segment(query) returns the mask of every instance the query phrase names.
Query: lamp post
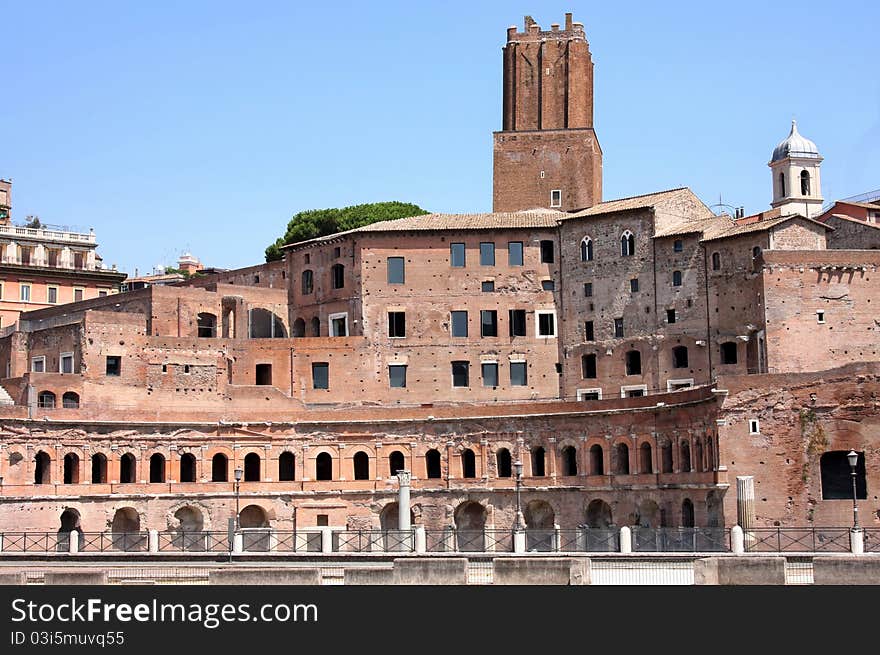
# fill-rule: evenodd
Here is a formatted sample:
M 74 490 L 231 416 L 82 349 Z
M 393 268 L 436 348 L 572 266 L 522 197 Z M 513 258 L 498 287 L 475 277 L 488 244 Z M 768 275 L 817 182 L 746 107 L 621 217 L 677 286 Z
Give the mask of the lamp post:
M 240 485 L 243 475 L 243 470 L 237 467 L 234 471 L 234 488 L 236 508 L 235 517 L 235 530 L 237 533 L 240 527 L 239 508 L 239 491 Z
M 521 490 L 523 467 L 523 463 L 518 459 L 513 464 L 515 473 L 516 493 L 516 507 L 517 507 L 515 523 L 514 527 L 516 532 L 523 531 L 524 523 L 521 507 Z
M 859 529 L 858 517 L 857 496 L 856 473 L 856 469 L 859 455 L 852 449 L 847 455 L 847 457 L 851 470 L 853 509 L 853 529 L 854 531 Z

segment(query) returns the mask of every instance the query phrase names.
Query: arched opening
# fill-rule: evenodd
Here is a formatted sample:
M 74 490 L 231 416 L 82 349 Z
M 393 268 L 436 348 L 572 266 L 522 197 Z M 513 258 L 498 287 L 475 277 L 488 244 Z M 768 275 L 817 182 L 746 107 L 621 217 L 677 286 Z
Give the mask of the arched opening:
M 330 454 L 326 452 L 323 452 L 318 454 L 315 461 L 316 471 L 316 480 L 323 481 L 327 481 L 332 480 L 332 459 Z
M 101 453 L 92 454 L 91 461 L 91 482 L 96 484 L 107 482 L 107 459 L 105 455 Z
M 244 482 L 253 482 L 260 481 L 261 477 L 261 458 L 257 453 L 251 452 L 246 455 L 244 459 Z
M 203 312 L 197 315 L 197 336 L 200 338 L 212 338 L 217 336 L 216 332 L 217 326 L 217 317 L 213 313 Z
M 639 452 L 639 472 L 643 474 L 651 474 L 654 472 L 653 467 L 652 446 L 647 442 L 643 442 L 640 447 Z
M 677 271 L 673 271 L 672 279 L 672 283 L 674 287 L 678 287 L 682 286 L 682 274 L 680 270 L 675 270 Z
M 526 525 L 526 544 L 527 550 L 545 552 L 554 550 L 555 532 L 555 513 L 551 506 L 545 500 L 531 500 L 525 507 L 523 513 Z
M 545 449 L 539 446 L 531 450 L 531 472 L 533 477 L 541 477 L 545 476 Z
M 719 494 L 717 494 L 715 490 L 710 490 L 707 494 L 706 506 L 707 512 L 707 527 L 720 527 L 723 525 L 722 516 L 722 500 Z
M 80 464 L 79 456 L 74 453 L 68 453 L 64 456 L 63 463 L 63 484 L 78 484 L 80 480 L 79 464 Z
M 712 265 L 712 270 L 716 271 L 720 270 L 721 266 L 721 260 L 720 255 L 717 251 L 711 255 Z
M 596 499 L 589 503 L 586 512 L 586 524 L 589 528 L 606 529 L 613 525 L 612 510 L 609 504 L 602 500 Z
M 405 459 L 403 454 L 399 451 L 393 451 L 389 456 L 389 468 L 391 476 L 395 476 L 398 471 L 405 469 Z
M 62 399 L 62 407 L 66 409 L 75 409 L 79 408 L 80 402 L 80 398 L 78 394 L 72 391 L 68 391 L 63 394 Z
M 701 439 L 696 439 L 694 443 L 694 470 L 699 472 L 705 470 L 703 458 L 703 447 Z
M 801 192 L 802 196 L 809 196 L 811 192 L 810 176 L 809 171 L 803 170 L 800 174 Z
M 140 534 L 140 519 L 136 510 L 131 507 L 125 507 L 116 510 L 111 525 L 111 534 L 114 549 L 123 551 L 142 550 L 146 550 L 146 540 L 144 536 Z
M 457 551 L 483 552 L 485 548 L 485 533 L 486 510 L 480 503 L 473 501 L 466 501 L 458 506 L 454 512 L 454 518 L 457 540 Z
M 130 453 L 126 453 L 121 456 L 120 461 L 120 483 L 131 483 L 135 482 L 136 474 L 136 461 L 134 455 Z
M 204 551 L 206 546 L 203 534 L 204 528 L 204 519 L 201 511 L 194 507 L 190 506 L 185 506 L 176 510 L 173 516 L 176 521 L 177 525 L 175 532 L 174 542 L 177 548 L 186 551 Z
M 70 533 L 74 530 L 78 530 L 78 543 L 81 548 L 85 540 L 82 533 L 80 513 L 76 509 L 70 508 L 66 508 L 62 513 L 60 517 L 60 526 L 57 535 L 57 544 L 56 548 L 57 552 L 69 552 L 70 546 Z
M 725 365 L 736 364 L 737 362 L 737 344 L 734 342 L 725 342 L 720 345 L 721 357 L 721 364 Z
M 301 276 L 301 295 L 308 295 L 312 293 L 314 288 L 314 275 L 313 270 L 307 269 L 302 271 Z
M 302 318 L 298 318 L 293 322 L 292 335 L 294 337 L 305 337 L 305 322 Z
M 311 336 L 316 337 L 320 337 L 320 319 L 317 317 L 313 317 L 311 320 Z
M 49 391 L 41 391 L 38 395 L 38 407 L 44 409 L 54 409 L 56 406 L 56 396 L 53 392 Z
M 581 254 L 581 261 L 593 261 L 593 240 L 589 237 L 584 237 L 581 242 L 580 246 Z
M 714 471 L 716 467 L 714 450 L 713 439 L 712 435 L 708 435 L 706 439 L 707 457 L 707 470 Z
M 240 511 L 239 518 L 239 526 L 242 528 L 256 528 L 269 527 L 268 517 L 265 510 L 261 507 L 257 505 L 248 505 Z
M 367 453 L 363 451 L 360 451 L 355 454 L 353 458 L 354 476 L 355 480 L 369 480 L 369 457 Z
M 694 507 L 692 502 L 690 499 L 686 499 L 682 502 L 681 515 L 681 526 L 684 527 L 690 528 L 694 527 Z
M 512 476 L 512 464 L 510 451 L 506 448 L 501 448 L 496 453 L 496 464 L 498 477 L 503 478 L 508 478 Z
M 388 531 L 399 530 L 399 504 L 396 502 L 390 502 L 384 506 L 380 513 L 380 528 L 383 532 Z M 410 524 L 415 524 L 415 516 L 411 508 L 410 511 Z M 391 544 L 395 544 L 395 540 L 391 540 Z M 386 545 L 386 550 L 389 550 L 388 545 Z
M 635 247 L 634 235 L 627 229 L 622 235 L 620 240 L 621 246 L 621 256 L 630 256 L 634 255 Z
M 462 451 L 461 456 L 462 478 L 476 478 L 476 464 L 474 451 L 468 448 Z
M 658 504 L 652 500 L 644 500 L 639 506 L 634 525 L 646 528 L 652 528 L 661 527 L 661 513 Z
M 604 456 L 602 446 L 595 444 L 589 449 L 590 463 L 589 475 L 604 475 Z
M 672 444 L 668 441 L 664 441 L 661 448 L 661 469 L 663 473 L 673 473 L 673 453 Z
M 688 359 L 688 351 L 687 347 L 681 346 L 677 346 L 672 349 L 673 368 L 687 368 L 689 364 Z
M 49 455 L 44 451 L 38 451 L 35 456 L 34 461 L 34 484 L 51 484 L 51 461 Z
M 263 308 L 254 308 L 249 311 L 249 334 L 250 338 L 287 338 L 287 333 L 283 321 L 275 313 Z
M 427 476 L 430 479 L 437 479 L 441 478 L 441 459 L 440 452 L 435 449 L 431 449 L 426 452 L 425 457 Z
M 295 480 L 295 457 L 293 453 L 288 451 L 285 451 L 280 454 L 278 462 L 279 470 L 278 477 L 279 481 L 291 481 Z
M 613 450 L 613 470 L 615 474 L 626 475 L 630 473 L 629 458 L 629 451 L 628 446 L 624 443 L 617 443 Z
M 577 452 L 576 448 L 573 446 L 567 446 L 562 449 L 562 472 L 563 476 L 578 476 Z
M 331 281 L 333 289 L 340 289 L 344 288 L 345 282 L 345 269 L 344 265 L 338 263 L 331 266 Z
M 191 453 L 185 453 L 181 455 L 179 465 L 179 482 L 196 482 L 196 457 Z
M 156 453 L 150 457 L 149 464 L 149 469 L 150 473 L 149 480 L 150 483 L 161 483 L 165 482 L 165 458 L 162 454 Z
M 783 172 L 780 172 L 778 178 L 779 176 L 779 182 L 780 196 L 781 198 L 786 196 L 786 191 L 785 176 Z
M 223 453 L 217 453 L 212 458 L 212 476 L 211 478 L 212 482 L 228 482 L 228 458 Z
M 269 550 L 269 521 L 266 511 L 261 507 L 257 505 L 249 505 L 241 510 L 239 516 L 239 526 L 242 531 L 242 542 L 244 551 L 261 552 L 265 552 Z
M 641 353 L 637 350 L 631 350 L 627 352 L 626 351 L 625 360 L 626 375 L 641 375 Z
M 682 441 L 680 448 L 680 468 L 682 472 L 691 472 L 692 468 L 690 452 L 690 445 L 688 441 Z

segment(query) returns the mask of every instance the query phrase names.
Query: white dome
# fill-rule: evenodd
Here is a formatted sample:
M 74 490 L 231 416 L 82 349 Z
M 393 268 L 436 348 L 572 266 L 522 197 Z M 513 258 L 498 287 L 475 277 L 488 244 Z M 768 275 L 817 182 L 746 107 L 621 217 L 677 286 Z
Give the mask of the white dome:
M 777 145 L 773 152 L 771 162 L 779 161 L 789 157 L 810 158 L 819 159 L 820 157 L 817 147 L 814 142 L 804 137 L 798 132 L 796 121 L 793 119 L 792 124 L 791 131 L 788 137 Z

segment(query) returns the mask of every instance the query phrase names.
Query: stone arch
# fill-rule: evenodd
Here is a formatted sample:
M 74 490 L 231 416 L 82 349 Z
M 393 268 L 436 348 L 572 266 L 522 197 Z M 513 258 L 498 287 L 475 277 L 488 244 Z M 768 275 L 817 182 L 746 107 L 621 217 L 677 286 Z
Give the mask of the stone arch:
M 146 539 L 141 533 L 141 526 L 140 517 L 136 509 L 132 507 L 123 507 L 116 510 L 111 525 L 111 534 L 114 549 L 123 551 L 146 550 Z
M 163 483 L 166 481 L 165 472 L 165 468 L 166 458 L 160 453 L 155 453 L 149 457 L 149 483 Z
M 654 473 L 653 460 L 653 453 L 651 444 L 647 440 L 641 443 L 639 450 L 639 473 L 644 474 L 650 474 Z
M 588 505 L 586 509 L 586 525 L 591 528 L 595 528 L 606 529 L 614 525 L 613 521 L 612 508 L 608 503 L 600 499 L 594 499 Z
M 79 511 L 73 508 L 65 508 L 60 517 L 60 526 L 57 532 L 57 544 L 56 548 L 57 552 L 68 552 L 70 548 L 70 535 L 73 530 L 78 530 L 78 543 L 81 548 L 84 542 L 84 537 L 82 533 L 81 518 Z
M 681 526 L 691 528 L 695 526 L 694 507 L 693 502 L 687 498 L 683 500 L 681 510 Z
M 213 338 L 217 336 L 217 317 L 215 314 L 208 312 L 200 312 L 197 316 L 197 337 L 202 338 Z
M 305 333 L 306 329 L 305 322 L 302 318 L 298 318 L 293 322 L 292 333 L 292 337 L 298 338 L 305 337 Z
M 267 309 L 258 307 L 250 309 L 248 313 L 249 321 L 249 338 L 287 338 L 287 331 L 281 318 L 273 312 Z
M 63 484 L 78 484 L 80 481 L 80 457 L 75 453 L 69 452 L 64 455 L 63 462 Z
M 120 464 L 119 483 L 135 483 L 137 474 L 136 465 L 137 462 L 135 456 L 131 453 L 124 453 L 120 458 Z
M 48 453 L 40 449 L 35 455 L 34 460 L 34 484 L 51 484 L 51 459 Z
M 661 445 L 661 473 L 672 473 L 674 469 L 673 456 L 673 450 L 671 442 L 666 438 Z
M 369 480 L 370 478 L 369 454 L 361 449 L 353 455 L 353 471 L 355 480 Z
M 512 476 L 512 460 L 510 451 L 507 447 L 502 447 L 496 451 L 496 473 L 499 478 L 508 478 Z
M 526 536 L 526 546 L 528 551 L 553 551 L 555 536 L 555 512 L 547 501 L 535 499 L 528 502 L 523 511 L 527 531 Z
M 380 527 L 382 531 L 399 530 L 399 506 L 398 502 L 394 501 L 386 504 L 379 513 Z M 410 508 L 410 524 L 415 524 L 415 515 L 412 508 Z
M 685 440 L 682 440 L 680 446 L 680 471 L 686 473 L 692 471 L 692 467 L 689 441 Z
M 66 409 L 75 409 L 79 408 L 80 404 L 80 396 L 76 392 L 70 391 L 66 391 L 62 396 L 62 407 Z
M 294 453 L 288 450 L 284 450 L 279 456 L 278 461 L 278 481 L 295 481 L 295 457 Z
M 244 458 L 244 467 L 243 481 L 248 482 L 257 482 L 261 480 L 261 458 L 259 454 L 255 452 L 249 452 Z
M 194 454 L 190 453 L 184 453 L 180 455 L 179 466 L 179 482 L 196 482 L 196 458 Z
M 457 536 L 457 551 L 481 552 L 485 551 L 485 526 L 487 515 L 486 507 L 475 501 L 464 501 L 454 510 L 454 520 Z
M 577 450 L 575 446 L 568 445 L 563 447 L 561 452 L 562 466 L 562 476 L 577 476 L 578 474 Z
M 398 471 L 405 469 L 405 456 L 401 451 L 397 450 L 391 452 L 388 458 L 390 476 L 395 477 Z
M 621 475 L 627 475 L 630 473 L 629 456 L 629 448 L 627 444 L 621 441 L 614 445 L 612 451 L 612 469 L 614 474 Z
M 56 406 L 56 394 L 53 392 L 48 390 L 44 390 L 38 393 L 38 407 L 42 409 L 54 409 Z
M 269 516 L 266 510 L 258 505 L 253 504 L 245 507 L 239 512 L 239 527 L 242 531 L 242 542 L 243 550 L 248 551 L 265 552 L 269 550 Z
M 694 470 L 699 472 L 705 470 L 704 461 L 703 459 L 704 455 L 702 440 L 698 438 L 694 440 Z
M 546 475 L 546 470 L 545 466 L 546 460 L 546 453 L 543 446 L 538 446 L 531 449 L 531 475 L 534 477 L 542 477 Z
M 462 475 L 463 478 L 476 478 L 476 457 L 474 451 L 469 448 L 465 448 L 460 454 Z
M 639 504 L 633 525 L 641 527 L 650 528 L 660 527 L 661 521 L 661 511 L 657 502 L 651 499 L 645 499 Z
M 605 475 L 604 459 L 604 455 L 602 446 L 598 444 L 593 444 L 590 448 L 589 452 L 590 462 L 589 475 Z
M 428 479 L 439 479 L 442 477 L 441 456 L 439 450 L 433 448 L 426 451 L 425 456 L 426 471 Z
M 228 482 L 228 457 L 223 453 L 215 453 L 212 458 L 212 473 L 211 478 L 212 482 Z
M 91 480 L 92 484 L 107 483 L 107 458 L 105 454 L 98 452 L 100 453 L 94 453 L 91 457 Z
M 315 479 L 321 481 L 328 481 L 333 479 L 333 459 L 329 452 L 320 452 L 315 459 Z
M 316 337 L 320 336 L 320 318 L 316 316 L 311 319 L 311 336 Z
M 581 261 L 585 262 L 588 261 L 592 261 L 594 257 L 593 242 L 589 236 L 585 236 L 582 240 L 580 246 L 581 257 Z

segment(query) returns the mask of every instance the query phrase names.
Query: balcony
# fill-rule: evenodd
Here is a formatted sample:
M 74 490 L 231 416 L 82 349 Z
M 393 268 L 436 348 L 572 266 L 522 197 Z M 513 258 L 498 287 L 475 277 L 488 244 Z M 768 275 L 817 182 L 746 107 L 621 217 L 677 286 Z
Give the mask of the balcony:
M 45 228 L 30 228 L 12 225 L 0 225 L 0 237 L 6 236 L 16 239 L 22 239 L 70 243 L 93 244 L 96 242 L 94 232 L 84 233 L 80 233 L 63 230 L 56 230 Z

